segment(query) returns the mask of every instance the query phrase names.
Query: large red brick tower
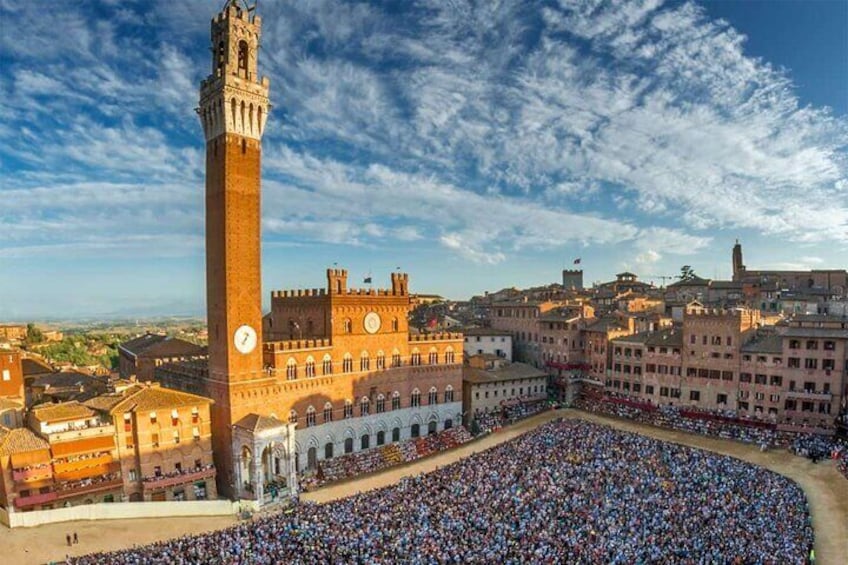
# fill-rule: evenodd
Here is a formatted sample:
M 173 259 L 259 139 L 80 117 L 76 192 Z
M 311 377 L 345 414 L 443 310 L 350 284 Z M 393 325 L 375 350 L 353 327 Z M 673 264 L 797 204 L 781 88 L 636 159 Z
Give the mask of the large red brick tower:
M 214 401 L 212 408 L 213 442 L 220 492 L 233 495 L 232 424 L 243 415 L 233 401 L 236 396 L 262 386 L 269 379 L 263 369 L 260 252 L 260 183 L 261 139 L 269 109 L 269 80 L 257 75 L 257 59 L 262 19 L 242 0 L 229 0 L 211 23 L 212 74 L 201 83 L 199 114 L 206 139 L 206 225 L 207 315 L 209 338 L 209 356 L 206 392 Z

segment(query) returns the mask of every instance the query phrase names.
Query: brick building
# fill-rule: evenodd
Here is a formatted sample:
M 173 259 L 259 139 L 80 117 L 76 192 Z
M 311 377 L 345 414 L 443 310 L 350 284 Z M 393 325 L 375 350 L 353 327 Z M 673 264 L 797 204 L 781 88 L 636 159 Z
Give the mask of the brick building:
M 0 424 L 8 428 L 20 427 L 23 422 L 23 413 L 25 404 L 24 381 L 21 352 L 16 349 L 0 347 Z
M 134 376 L 138 382 L 145 382 L 153 379 L 155 367 L 166 363 L 205 358 L 207 348 L 178 338 L 160 334 L 148 333 L 118 345 L 119 361 L 119 377 L 126 379 Z
M 26 339 L 27 335 L 27 326 L 23 324 L 0 324 L 0 342 L 20 342 Z
M 120 392 L 102 395 L 87 401 L 86 406 L 96 411 L 104 421 L 111 421 L 116 431 L 116 445 L 121 467 L 124 497 L 131 501 L 194 500 L 215 499 L 217 495 L 212 449 L 210 407 L 211 401 L 207 398 L 163 388 L 156 384 L 133 385 Z
M 115 429 L 110 420 L 101 418 L 95 411 L 77 402 L 73 401 L 60 404 L 50 404 L 37 406 L 29 411 L 27 425 L 30 430 L 46 442 L 49 452 L 49 461 L 39 461 L 39 469 L 49 464 L 50 472 L 45 474 L 44 482 L 39 488 L 39 496 L 25 504 L 21 501 L 15 505 L 20 509 L 44 509 L 70 505 L 118 501 L 122 499 L 122 482 L 115 438 Z M 22 497 L 26 493 L 18 492 Z
M 755 292 L 760 288 L 779 290 L 783 289 L 794 290 L 805 289 L 809 290 L 818 289 L 826 290 L 830 296 L 844 297 L 848 296 L 848 271 L 840 269 L 797 271 L 750 270 L 744 265 L 741 244 L 737 241 L 732 250 L 733 281 L 742 283 L 749 287 L 749 292 Z
M 109 386 L 108 378 L 104 376 L 96 376 L 76 371 L 62 371 L 49 373 L 31 379 L 26 386 L 27 404 L 32 405 L 44 403 L 59 403 L 74 400 L 81 402 L 106 392 Z
M 2 478 L 0 501 L 8 511 L 29 511 L 100 502 L 213 499 L 217 497 L 211 442 L 210 399 L 153 386 L 134 384 L 118 392 L 104 394 L 89 400 L 84 404 L 74 401 L 36 406 L 28 412 L 27 428 L 10 429 L 0 426 L 0 474 Z
M 848 323 L 845 318 L 828 316 L 799 316 L 784 324 L 763 326 L 758 310 L 740 309 L 720 311 L 697 308 L 688 311 L 681 327 L 612 339 L 613 365 L 611 375 L 604 381 L 607 391 L 638 397 L 654 403 L 696 407 L 700 409 L 732 411 L 740 415 L 772 421 L 785 430 L 821 429 L 829 432 L 848 394 L 846 349 L 848 345 Z
M 503 406 L 511 402 L 522 401 L 522 402 L 547 399 L 547 387 L 548 375 L 543 371 L 525 363 L 512 363 L 500 357 L 485 354 L 472 356 L 463 370 L 463 411 L 466 421 L 467 426 L 477 413 L 499 412 Z
M 194 360 L 163 365 L 153 370 L 158 380 L 167 386 L 198 393 L 213 400 L 211 410 L 213 447 L 219 492 L 228 496 L 266 501 L 266 492 L 296 493 L 296 472 L 312 468 L 324 459 L 460 424 L 461 410 L 461 367 L 462 337 L 458 334 L 411 335 L 406 324 L 411 301 L 406 274 L 393 273 L 390 289 L 352 289 L 347 286 L 347 271 L 328 269 L 326 289 L 273 292 L 271 313 L 263 319 L 261 306 L 260 219 L 262 138 L 269 109 L 269 80 L 256 72 L 262 21 L 255 11 L 244 10 L 241 2 L 230 0 L 211 22 L 212 72 L 201 84 L 198 112 L 206 141 L 206 226 L 208 361 Z
M 509 361 L 512 361 L 513 348 L 511 332 L 492 328 L 467 328 L 463 330 L 463 349 L 465 358 L 475 355 L 482 354 L 488 354 L 503 358 Z
M 57 494 L 53 486 L 53 471 L 48 442 L 26 428 L 9 429 L 5 427 L 0 427 L 0 504 L 7 512 L 24 511 L 28 509 L 53 507 L 57 500 Z

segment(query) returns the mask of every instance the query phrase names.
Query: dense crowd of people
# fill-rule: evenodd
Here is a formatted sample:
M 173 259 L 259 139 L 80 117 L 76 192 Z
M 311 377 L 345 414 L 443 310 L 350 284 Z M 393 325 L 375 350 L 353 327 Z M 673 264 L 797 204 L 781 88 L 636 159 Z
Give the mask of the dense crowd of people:
M 497 431 L 504 426 L 532 416 L 552 407 L 547 399 L 525 399 L 502 404 L 497 409 L 490 411 L 477 411 L 473 417 L 472 429 L 476 435 Z
M 787 448 L 794 454 L 808 458 L 815 462 L 829 458 L 835 460 L 839 471 L 848 479 L 848 445 L 832 437 L 812 433 L 804 434 L 777 431 L 775 427 L 756 422 L 732 419 L 732 414 L 724 412 L 697 411 L 673 406 L 649 405 L 622 397 L 600 393 L 589 392 L 580 396 L 574 403 L 574 407 L 591 412 L 628 419 L 641 423 L 709 436 L 756 444 L 763 450 L 774 447 Z
M 703 563 L 804 563 L 812 549 L 813 535 L 805 496 L 799 487 L 784 477 L 733 458 L 668 443 L 578 420 L 553 421 L 510 441 L 427 474 L 405 479 L 398 484 L 324 504 L 298 503 L 283 512 L 224 530 L 115 552 L 67 559 L 73 565 L 220 563 L 224 564 L 319 563 L 637 563 L 660 562 Z
M 831 457 L 832 453 L 836 449 L 836 445 L 834 441 L 831 437 L 812 434 L 799 434 L 793 440 L 790 446 L 790 451 L 797 455 L 809 458 L 815 462 L 819 460 Z
M 629 419 L 641 423 L 709 436 L 756 444 L 764 448 L 786 446 L 792 435 L 778 432 L 772 427 L 753 422 L 744 422 L 731 419 L 723 414 L 697 414 L 692 411 L 685 411 L 679 407 L 666 405 L 649 405 L 613 396 L 600 394 L 596 395 L 586 394 L 576 400 L 573 406 L 587 411 Z
M 318 462 L 318 471 L 314 475 L 302 477 L 300 483 L 301 490 L 311 490 L 325 484 L 384 469 L 399 464 L 413 461 L 440 451 L 453 448 L 472 439 L 470 433 L 461 425 L 443 431 L 439 433 L 392 443 L 376 448 L 348 454 Z

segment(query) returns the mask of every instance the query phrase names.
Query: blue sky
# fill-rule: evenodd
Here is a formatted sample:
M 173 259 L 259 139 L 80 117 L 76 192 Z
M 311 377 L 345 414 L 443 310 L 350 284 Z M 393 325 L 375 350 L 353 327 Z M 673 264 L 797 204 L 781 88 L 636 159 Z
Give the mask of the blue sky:
M 706 277 L 729 277 L 733 239 L 741 238 L 749 268 L 848 268 L 848 3 L 840 1 L 785 2 L 573 1 L 439 1 L 358 3 L 319 1 L 261 2 L 264 32 L 259 66 L 271 79 L 272 112 L 263 145 L 263 290 L 322 286 L 324 269 L 336 263 L 349 269 L 354 281 L 371 273 L 382 286 L 397 266 L 410 273 L 412 290 L 462 298 L 488 290 L 558 281 L 559 271 L 581 256 L 588 281 L 606 280 L 625 268 L 649 278 L 677 273 L 684 263 Z M 209 71 L 209 20 L 224 1 L 112 0 L 69 2 L 0 0 L 0 96 L 0 319 L 204 312 L 203 137 L 194 111 L 199 82 Z

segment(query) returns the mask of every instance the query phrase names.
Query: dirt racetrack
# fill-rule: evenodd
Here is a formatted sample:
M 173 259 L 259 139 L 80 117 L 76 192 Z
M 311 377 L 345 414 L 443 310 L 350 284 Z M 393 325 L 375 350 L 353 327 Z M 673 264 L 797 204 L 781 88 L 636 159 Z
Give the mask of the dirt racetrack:
M 456 449 L 429 457 L 423 460 L 303 494 L 302 499 L 323 502 L 392 484 L 402 477 L 429 471 L 513 438 L 555 417 L 581 418 L 668 441 L 700 448 L 736 457 L 778 472 L 798 482 L 809 498 L 815 532 L 817 564 L 840 565 L 848 563 L 848 481 L 840 475 L 831 461 L 816 464 L 783 451 L 762 452 L 755 446 L 652 427 L 574 410 L 561 410 L 541 414 Z M 0 526 L 0 546 L 4 551 L 4 561 L 18 564 L 41 563 L 63 560 L 66 555 L 77 555 L 105 550 L 113 550 L 189 534 L 194 534 L 224 528 L 237 522 L 232 516 L 206 518 L 176 518 L 72 522 L 11 530 Z M 80 543 L 71 547 L 66 546 L 65 534 L 78 533 Z

